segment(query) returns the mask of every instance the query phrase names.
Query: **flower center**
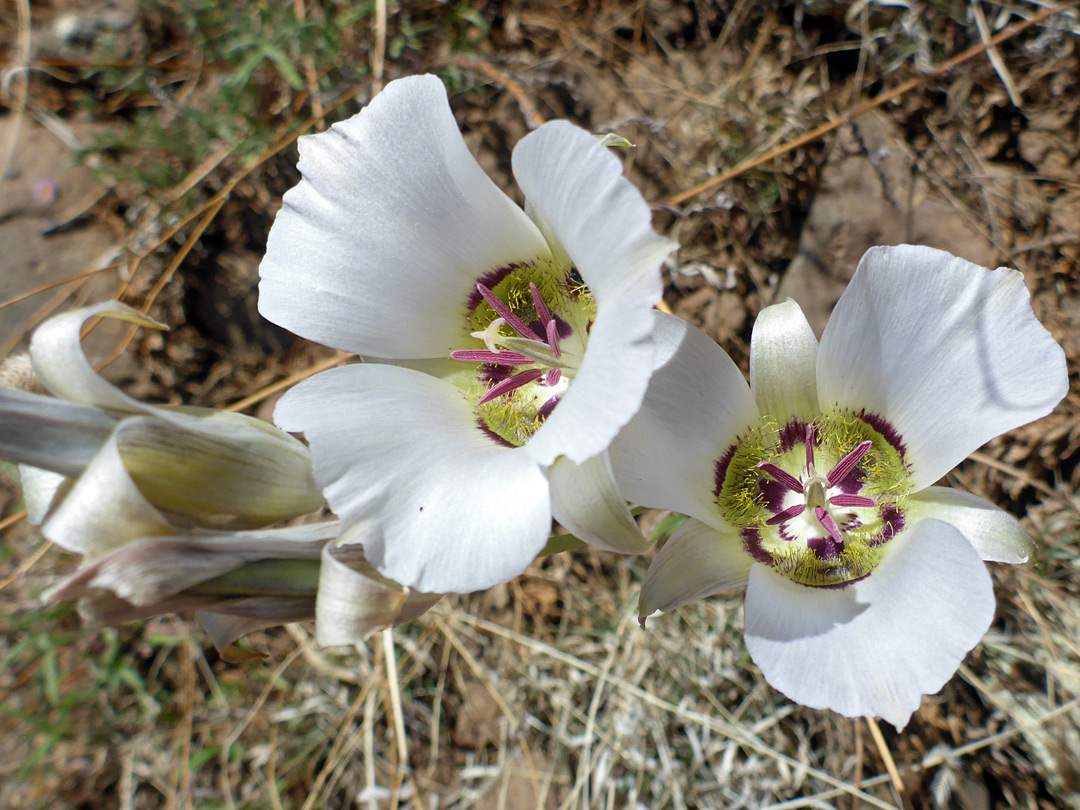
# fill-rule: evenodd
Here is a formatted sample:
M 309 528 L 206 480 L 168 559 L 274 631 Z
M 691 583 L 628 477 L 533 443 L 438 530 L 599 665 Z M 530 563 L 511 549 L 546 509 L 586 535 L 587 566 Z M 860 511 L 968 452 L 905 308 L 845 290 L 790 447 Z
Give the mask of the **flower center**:
M 806 586 L 840 587 L 868 575 L 881 558 L 881 548 L 905 525 L 901 505 L 907 490 L 908 471 L 903 459 L 904 449 L 896 431 L 879 417 L 841 413 L 822 416 L 810 423 L 793 421 L 779 430 L 767 420 L 728 449 L 716 463 L 716 500 L 725 519 L 740 531 L 746 549 L 756 560 L 770 565 L 789 578 Z
M 501 443 L 516 446 L 524 444 L 554 410 L 583 360 L 588 331 L 595 317 L 595 307 L 590 293 L 571 270 L 562 272 L 548 265 L 526 265 L 496 271 L 478 282 L 467 309 L 471 338 L 484 346 L 451 352 L 450 358 L 476 365 L 474 381 L 467 386 L 467 394 L 474 399 L 480 428 Z

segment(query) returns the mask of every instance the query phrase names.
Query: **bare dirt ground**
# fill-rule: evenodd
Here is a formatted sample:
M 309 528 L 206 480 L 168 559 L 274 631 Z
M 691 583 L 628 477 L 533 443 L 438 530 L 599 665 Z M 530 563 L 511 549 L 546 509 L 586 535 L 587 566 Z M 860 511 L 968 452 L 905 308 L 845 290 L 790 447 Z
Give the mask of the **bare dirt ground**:
M 982 264 L 1022 269 L 1041 320 L 1066 349 L 1073 389 L 1052 416 L 993 441 L 947 480 L 989 498 L 1024 520 L 1040 547 L 1025 567 L 994 566 L 999 613 L 988 635 L 941 694 L 929 697 L 903 732 L 796 707 L 768 687 L 745 653 L 740 598 L 694 605 L 637 630 L 636 594 L 651 555 L 629 560 L 587 551 L 546 559 L 503 588 L 449 600 L 414 624 L 351 652 L 319 652 L 304 625 L 256 635 L 266 660 L 227 665 L 185 620 L 167 618 L 114 629 L 85 629 L 70 606 L 41 606 L 39 593 L 72 563 L 22 522 L 13 468 L 0 467 L 0 806 L 26 808 L 286 807 L 549 808 L 1080 808 L 1080 396 L 1080 9 L 1073 8 L 1011 33 L 1051 4 L 1021 0 L 874 2 L 480 2 L 228 4 L 158 0 L 146 3 L 22 1 L 0 9 L 0 103 L 0 348 L 10 356 L 42 317 L 81 302 L 117 296 L 173 326 L 169 335 L 97 334 L 89 348 L 131 393 L 149 400 L 244 408 L 268 417 L 277 384 L 330 356 L 260 321 L 254 311 L 258 261 L 282 192 L 296 182 L 294 137 L 355 112 L 386 80 L 428 70 L 443 76 L 466 139 L 487 170 L 509 191 L 510 149 L 538 121 L 561 117 L 630 139 L 627 172 L 653 206 L 655 227 L 682 245 L 666 269 L 665 304 L 712 335 L 745 369 L 752 319 L 763 306 L 794 296 L 819 329 L 866 246 L 911 241 L 940 247 Z M 729 171 L 832 122 L 836 127 L 740 172 Z M 913 85 L 871 111 L 851 112 L 907 82 Z M 682 193 L 726 171 L 733 176 L 695 195 Z M 935 70 L 971 47 L 971 57 L 947 70 Z M 642 519 L 663 532 L 663 514 Z

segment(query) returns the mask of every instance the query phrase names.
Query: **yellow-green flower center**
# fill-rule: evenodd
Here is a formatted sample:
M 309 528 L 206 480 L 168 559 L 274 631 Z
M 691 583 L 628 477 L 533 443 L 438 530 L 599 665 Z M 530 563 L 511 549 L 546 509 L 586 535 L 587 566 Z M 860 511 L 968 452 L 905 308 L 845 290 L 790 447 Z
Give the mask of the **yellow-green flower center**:
M 838 587 L 865 577 L 880 561 L 883 547 L 904 525 L 903 502 L 908 491 L 909 474 L 901 438 L 888 422 L 873 414 L 837 412 L 821 415 L 811 422 L 792 421 L 782 426 L 767 418 L 732 445 L 716 463 L 714 496 L 723 518 L 741 533 L 747 553 L 797 583 L 818 587 Z

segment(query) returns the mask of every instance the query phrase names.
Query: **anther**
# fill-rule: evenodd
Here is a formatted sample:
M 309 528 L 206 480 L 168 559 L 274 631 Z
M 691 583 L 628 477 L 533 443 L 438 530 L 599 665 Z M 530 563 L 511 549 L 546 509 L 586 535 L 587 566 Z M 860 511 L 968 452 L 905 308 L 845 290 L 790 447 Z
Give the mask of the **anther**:
M 820 506 L 815 508 L 814 512 L 819 522 L 829 535 L 832 540 L 842 549 L 844 542 L 843 535 L 834 519 L 825 508 Z
M 877 505 L 877 501 L 871 497 L 859 495 L 840 493 L 829 498 L 829 504 L 840 507 L 873 507 Z
M 796 504 L 791 507 L 778 513 L 766 521 L 766 525 L 778 525 L 802 514 L 806 508 L 805 504 Z
M 492 307 L 500 317 L 520 335 L 529 339 L 544 343 L 543 339 L 539 336 L 487 287 L 481 283 L 477 283 L 476 288 L 480 294 Z
M 871 440 L 866 440 L 858 445 L 851 451 L 841 459 L 839 463 L 828 473 L 827 478 L 830 487 L 835 486 L 848 477 L 872 446 Z
M 798 479 L 775 464 L 763 461 L 755 466 L 775 481 L 794 492 L 802 494 L 804 490 L 802 482 Z
M 545 372 L 541 369 L 530 369 L 518 373 L 496 384 L 476 402 L 479 406 L 509 393 L 523 386 L 540 378 Z

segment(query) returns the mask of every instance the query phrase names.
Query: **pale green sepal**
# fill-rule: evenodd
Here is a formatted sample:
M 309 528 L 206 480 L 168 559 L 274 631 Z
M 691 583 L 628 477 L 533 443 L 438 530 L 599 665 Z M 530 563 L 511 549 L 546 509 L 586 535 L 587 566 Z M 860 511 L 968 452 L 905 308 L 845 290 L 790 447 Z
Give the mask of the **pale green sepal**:
M 759 314 L 753 327 L 750 358 L 750 384 L 760 412 L 774 419 L 780 428 L 795 418 L 804 422 L 812 421 L 820 411 L 817 392 L 816 371 L 818 343 L 801 309 L 794 300 L 790 300 L 767 307 Z
M 164 420 L 156 417 L 130 417 L 116 429 L 116 442 L 128 473 L 149 501 L 181 522 L 206 527 L 256 527 L 307 514 L 320 508 L 324 502 L 314 483 L 309 452 L 301 442 L 271 425 L 251 417 L 227 412 L 211 412 L 197 418 L 185 414 L 182 422 Z
M 415 618 L 431 607 L 441 598 L 441 594 L 429 594 L 412 591 L 383 576 L 366 560 L 358 543 L 343 542 L 326 546 L 323 550 L 318 594 L 316 604 L 316 641 L 321 646 L 353 645 L 361 642 L 373 633 Z
M 754 561 L 744 549 L 739 534 L 719 531 L 695 519 L 689 519 L 679 527 L 656 556 L 649 568 L 639 598 L 639 619 L 643 626 L 647 617 L 657 611 L 670 611 L 689 603 L 727 590 L 745 587 Z
M 606 133 L 604 134 L 597 134 L 596 137 L 601 146 L 608 147 L 635 148 L 635 145 L 624 137 L 615 133 Z
M 578 549 L 587 545 L 584 541 L 570 534 L 565 534 L 551 537 L 545 546 L 537 556 L 544 557 Z
M 97 453 L 116 425 L 118 418 L 94 407 L 21 391 L 0 388 L 0 459 L 52 471 L 68 477 L 77 477 Z
M 120 319 L 143 327 L 164 330 L 168 327 L 129 307 L 116 301 L 108 301 L 92 306 L 72 311 L 49 319 L 34 332 L 30 345 L 30 354 L 35 374 L 43 386 L 56 397 L 97 407 L 127 412 L 150 412 L 152 408 L 124 394 L 94 371 L 82 350 L 80 333 L 84 323 L 94 316 Z
M 114 435 L 107 442 L 42 527 L 42 534 L 49 540 L 66 549 L 94 559 L 137 538 L 175 535 L 174 531 L 163 516 L 142 494 L 125 469 Z
M 911 524 L 927 518 L 941 520 L 954 526 L 971 544 L 982 560 L 1015 564 L 1027 562 L 1035 548 L 1035 543 L 1015 518 L 987 500 L 964 491 L 940 486 L 932 486 L 909 497 L 904 504 L 906 521 Z
M 651 542 L 643 536 L 616 484 L 609 457 L 606 451 L 577 466 L 565 456 L 560 456 L 548 470 L 553 517 L 574 535 L 594 547 L 623 554 L 635 554 L 643 552 L 651 546 Z

